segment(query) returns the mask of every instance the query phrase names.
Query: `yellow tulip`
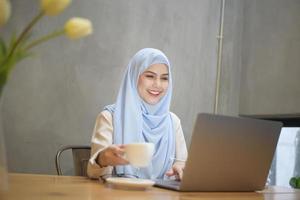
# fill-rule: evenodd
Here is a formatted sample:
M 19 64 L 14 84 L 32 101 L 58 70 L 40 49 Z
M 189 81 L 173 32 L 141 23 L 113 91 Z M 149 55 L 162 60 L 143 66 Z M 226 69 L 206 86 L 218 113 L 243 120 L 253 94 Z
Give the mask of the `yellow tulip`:
M 66 22 L 64 28 L 66 36 L 70 38 L 71 39 L 75 39 L 83 37 L 92 33 L 92 23 L 87 19 L 75 17 L 73 18 L 72 18 Z
M 11 8 L 10 1 L 8 0 L 0 0 L 0 26 L 4 25 L 6 23 L 10 16 L 11 12 Z
M 52 16 L 57 15 L 63 11 L 71 2 L 71 0 L 41 0 L 41 8 L 44 12 L 47 16 L 48 15 Z

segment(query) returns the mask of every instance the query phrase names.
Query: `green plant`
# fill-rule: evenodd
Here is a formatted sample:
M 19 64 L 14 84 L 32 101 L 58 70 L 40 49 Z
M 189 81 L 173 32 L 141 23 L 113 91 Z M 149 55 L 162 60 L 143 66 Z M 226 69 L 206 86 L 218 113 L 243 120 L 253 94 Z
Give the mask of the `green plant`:
M 63 11 L 71 2 L 71 0 L 40 0 L 40 10 L 36 16 L 27 24 L 21 33 L 17 36 L 13 33 L 9 42 L 5 43 L 4 39 L 0 35 L 0 96 L 1 96 L 3 88 L 8 78 L 10 73 L 16 64 L 25 58 L 31 55 L 31 49 L 36 46 L 49 40 L 59 36 L 64 35 L 71 39 L 75 39 L 83 37 L 92 33 L 92 26 L 91 22 L 87 19 L 75 17 L 70 19 L 65 23 L 64 27 L 47 34 L 36 39 L 31 39 L 30 36 L 32 29 L 35 25 L 42 17 L 46 15 L 51 16 L 57 15 Z M 7 21 L 11 13 L 11 8 L 9 0 L 0 0 L 0 26 L 4 25 Z
M 297 177 L 292 177 L 289 182 L 289 183 L 291 187 L 300 189 L 300 177 L 299 176 Z

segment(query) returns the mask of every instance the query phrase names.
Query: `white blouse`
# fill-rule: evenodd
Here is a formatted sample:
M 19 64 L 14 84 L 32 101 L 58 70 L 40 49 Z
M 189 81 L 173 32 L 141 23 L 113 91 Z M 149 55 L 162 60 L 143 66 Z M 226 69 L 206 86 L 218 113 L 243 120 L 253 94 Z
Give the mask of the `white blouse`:
M 103 175 L 112 174 L 113 166 L 101 167 L 97 164 L 96 160 L 99 153 L 107 147 L 113 143 L 113 128 L 112 121 L 113 123 L 112 115 L 109 111 L 105 110 L 100 113 L 97 118 L 91 141 L 91 155 L 90 159 L 88 163 L 87 171 L 87 175 L 91 178 L 96 179 Z M 171 112 L 171 114 L 174 126 L 175 144 L 176 142 L 174 163 L 177 162 L 181 162 L 186 161 L 187 157 L 187 151 L 186 144 L 181 125 L 180 120 L 175 114 Z

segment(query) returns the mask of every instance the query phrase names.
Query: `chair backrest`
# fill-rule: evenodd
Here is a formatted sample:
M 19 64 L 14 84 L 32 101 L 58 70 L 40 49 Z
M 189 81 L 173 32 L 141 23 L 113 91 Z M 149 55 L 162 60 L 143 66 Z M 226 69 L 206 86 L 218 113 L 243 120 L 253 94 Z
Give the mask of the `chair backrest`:
M 62 153 L 65 151 L 70 150 L 72 150 L 73 160 L 74 169 L 76 177 L 77 176 L 87 176 L 87 172 L 86 174 L 88 161 L 90 157 L 90 155 L 91 147 L 86 145 L 66 145 L 68 146 L 63 146 L 57 151 L 55 161 L 57 173 L 59 175 L 63 175 L 61 168 L 60 158 Z

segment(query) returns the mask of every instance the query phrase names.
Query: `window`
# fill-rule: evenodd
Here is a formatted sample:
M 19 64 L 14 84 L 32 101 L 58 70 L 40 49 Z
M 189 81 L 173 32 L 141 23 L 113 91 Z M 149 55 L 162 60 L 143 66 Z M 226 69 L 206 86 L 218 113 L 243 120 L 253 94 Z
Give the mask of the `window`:
M 283 127 L 281 132 L 276 151 L 273 161 L 269 176 L 269 184 L 272 185 L 289 186 L 289 181 L 292 176 L 300 175 L 300 156 L 299 158 L 300 152 L 300 127 Z
M 289 181 L 291 177 L 296 176 L 300 176 L 300 114 L 295 114 L 291 115 L 274 115 L 246 116 L 249 117 L 276 121 L 280 121 L 284 124 L 279 138 L 276 150 L 270 170 L 267 182 L 268 185 L 274 185 L 285 186 L 289 187 Z

